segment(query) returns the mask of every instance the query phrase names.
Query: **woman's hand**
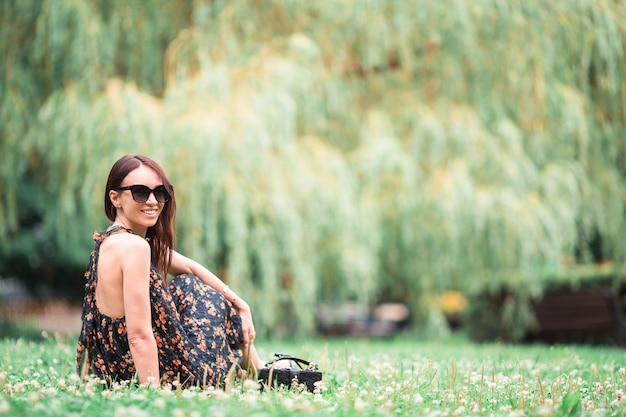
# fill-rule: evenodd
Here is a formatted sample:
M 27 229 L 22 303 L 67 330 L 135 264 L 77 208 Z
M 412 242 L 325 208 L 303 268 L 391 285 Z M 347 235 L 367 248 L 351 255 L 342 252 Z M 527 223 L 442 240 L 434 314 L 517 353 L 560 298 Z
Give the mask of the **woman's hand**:
M 254 340 L 256 336 L 251 311 L 249 305 L 242 299 L 237 297 L 234 301 L 233 305 L 238 312 L 241 317 L 242 321 L 242 328 L 244 343 L 244 347 L 248 347 Z

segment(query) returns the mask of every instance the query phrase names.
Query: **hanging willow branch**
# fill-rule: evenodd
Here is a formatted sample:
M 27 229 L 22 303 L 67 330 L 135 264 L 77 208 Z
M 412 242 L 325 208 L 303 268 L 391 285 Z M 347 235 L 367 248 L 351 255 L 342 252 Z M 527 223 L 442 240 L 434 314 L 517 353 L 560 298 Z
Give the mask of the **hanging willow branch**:
M 2 5 L 2 22 L 17 21 L 0 35 L 10 58 L 1 64 L 0 150 L 7 163 L 0 166 L 0 232 L 14 238 L 20 231 L 18 182 L 25 177 L 42 188 L 46 203 L 40 219 L 61 249 L 78 262 L 88 255 L 90 230 L 104 226 L 100 194 L 111 163 L 124 153 L 145 153 L 160 161 L 172 177 L 180 203 L 177 217 L 179 249 L 216 270 L 253 305 L 260 331 L 310 332 L 316 303 L 358 299 L 368 303 L 380 296 L 405 301 L 418 311 L 426 294 L 452 288 L 471 292 L 511 285 L 528 293 L 541 293 L 544 277 L 565 272 L 564 258 L 594 261 L 587 243 L 596 232 L 603 238 L 602 258 L 624 263 L 626 229 L 624 192 L 626 180 L 625 32 L 626 6 L 619 2 L 558 0 L 553 2 L 447 1 L 311 2 L 234 0 L 230 1 L 160 1 L 147 6 L 139 2 L 98 3 L 40 2 Z

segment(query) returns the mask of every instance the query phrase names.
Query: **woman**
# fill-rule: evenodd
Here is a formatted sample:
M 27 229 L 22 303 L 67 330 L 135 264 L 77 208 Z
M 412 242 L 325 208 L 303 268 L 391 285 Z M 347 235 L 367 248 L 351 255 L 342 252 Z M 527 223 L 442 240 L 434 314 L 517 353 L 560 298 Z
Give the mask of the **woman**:
M 111 381 L 132 380 L 136 375 L 139 383 L 156 386 L 168 384 L 219 386 L 233 365 L 259 370 L 263 365 L 254 347 L 255 331 L 249 306 L 215 275 L 196 262 L 174 251 L 175 236 L 174 223 L 176 203 L 173 187 L 160 166 L 148 157 L 128 154 L 117 161 L 109 172 L 104 199 L 105 214 L 112 224 L 104 233 L 94 233 L 95 246 L 88 271 L 83 311 L 83 322 L 77 349 L 77 369 L 80 375 L 93 374 Z M 167 283 L 165 279 L 169 275 L 176 277 Z

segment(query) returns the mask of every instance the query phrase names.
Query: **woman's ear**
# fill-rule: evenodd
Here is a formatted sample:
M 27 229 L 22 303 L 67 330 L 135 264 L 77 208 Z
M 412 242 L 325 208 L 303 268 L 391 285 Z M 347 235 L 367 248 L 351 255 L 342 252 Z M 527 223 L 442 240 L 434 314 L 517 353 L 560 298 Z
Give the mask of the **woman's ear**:
M 120 209 L 121 205 L 119 194 L 118 192 L 114 190 L 110 190 L 109 193 L 109 198 L 112 204 L 116 209 Z

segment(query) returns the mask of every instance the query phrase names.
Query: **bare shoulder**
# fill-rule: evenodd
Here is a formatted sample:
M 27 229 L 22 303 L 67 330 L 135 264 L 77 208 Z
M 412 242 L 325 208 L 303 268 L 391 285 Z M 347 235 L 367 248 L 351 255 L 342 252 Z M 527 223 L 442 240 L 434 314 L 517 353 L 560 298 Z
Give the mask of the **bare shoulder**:
M 105 242 L 107 245 L 109 250 L 117 255 L 124 257 L 128 257 L 128 255 L 132 255 L 133 257 L 140 256 L 145 256 L 150 257 L 150 247 L 147 241 L 139 236 L 129 233 L 116 233 L 109 236 Z

